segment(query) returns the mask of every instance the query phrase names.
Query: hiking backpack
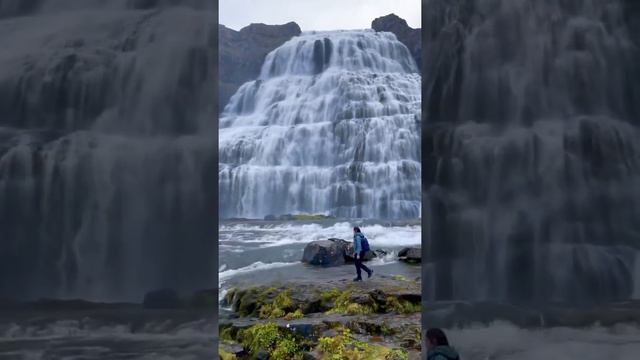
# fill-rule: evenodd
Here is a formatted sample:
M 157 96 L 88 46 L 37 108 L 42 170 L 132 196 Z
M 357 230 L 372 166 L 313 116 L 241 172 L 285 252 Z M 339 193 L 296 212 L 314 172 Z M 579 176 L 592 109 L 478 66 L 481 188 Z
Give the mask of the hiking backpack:
M 362 251 L 370 251 L 370 248 L 369 243 L 366 237 L 364 236 L 362 236 L 361 239 L 361 245 Z

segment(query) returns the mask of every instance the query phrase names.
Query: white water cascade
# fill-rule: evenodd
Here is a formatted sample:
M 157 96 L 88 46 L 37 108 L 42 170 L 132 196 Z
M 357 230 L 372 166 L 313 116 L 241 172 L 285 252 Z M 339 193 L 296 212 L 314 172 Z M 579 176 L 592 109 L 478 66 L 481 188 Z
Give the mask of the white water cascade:
M 426 118 L 423 156 L 428 210 L 425 276 L 426 298 L 441 300 L 483 300 L 529 302 L 604 302 L 631 298 L 640 278 L 637 256 L 640 244 L 640 41 L 626 14 L 636 4 L 625 0 L 555 0 L 533 1 L 499 0 L 431 0 L 426 71 Z
M 231 99 L 220 120 L 219 147 L 220 164 L 219 175 L 220 217 L 234 217 L 260 218 L 268 214 L 303 213 L 322 213 L 351 218 L 414 218 L 420 216 L 420 131 L 421 79 L 409 50 L 390 33 L 364 31 L 309 32 L 290 40 L 268 55 L 258 79 L 243 85 Z
M 185 291 L 214 286 L 215 227 L 211 219 L 216 210 L 215 161 L 215 85 L 212 69 L 215 63 L 215 18 L 212 11 L 197 10 L 190 6 L 159 6 L 170 1 L 20 1 L 0 1 L 0 47 L 7 50 L 0 53 L 0 298 L 70 297 L 97 300 L 140 301 L 147 290 L 169 287 Z M 192 6 L 197 1 L 184 1 Z

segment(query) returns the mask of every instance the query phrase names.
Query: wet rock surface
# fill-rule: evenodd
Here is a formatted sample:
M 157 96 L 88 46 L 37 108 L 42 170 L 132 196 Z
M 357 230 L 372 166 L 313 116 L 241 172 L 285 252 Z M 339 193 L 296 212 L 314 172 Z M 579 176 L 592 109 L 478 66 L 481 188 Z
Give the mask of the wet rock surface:
M 343 239 L 332 238 L 327 240 L 319 240 L 310 242 L 305 248 L 303 255 L 302 262 L 313 265 L 328 266 L 333 266 L 342 265 L 348 262 L 353 262 L 353 244 Z M 386 251 L 379 249 L 366 251 L 362 261 L 369 261 L 379 256 L 383 256 L 387 254 Z
M 340 239 L 329 239 L 327 240 L 320 240 L 311 242 L 305 247 L 302 260 L 304 262 L 312 265 L 333 266 L 345 264 L 345 255 L 349 245 L 347 241 Z
M 421 263 L 422 261 L 422 255 L 421 248 L 415 247 L 409 247 L 402 249 L 398 254 L 399 261 L 400 260 L 409 263 Z
M 280 25 L 251 24 L 237 31 L 219 24 L 219 65 L 220 69 L 219 110 L 222 111 L 231 97 L 243 83 L 258 78 L 262 65 L 267 54 L 291 38 L 301 33 L 300 27 L 294 21 L 286 24 Z
M 270 326 L 273 331 L 279 331 L 282 337 L 290 336 L 300 343 L 299 354 L 309 359 L 324 359 L 330 351 L 326 346 L 343 340 L 355 347 L 361 346 L 364 350 L 382 359 L 402 351 L 412 359 L 419 359 L 420 343 L 419 338 L 420 306 L 420 282 L 380 275 L 356 284 L 345 278 L 319 282 L 294 282 L 242 287 L 229 290 L 221 304 L 232 309 L 233 314 L 229 319 L 220 319 L 220 337 L 222 343 L 242 346 L 250 356 L 257 356 L 249 347 L 256 334 Z
M 398 39 L 400 41 L 409 49 L 419 69 L 421 68 L 422 59 L 421 50 L 421 28 L 416 29 L 409 27 L 406 21 L 394 14 L 389 14 L 389 15 L 377 18 L 372 23 L 372 29 L 379 32 L 382 31 L 386 31 L 394 33 Z

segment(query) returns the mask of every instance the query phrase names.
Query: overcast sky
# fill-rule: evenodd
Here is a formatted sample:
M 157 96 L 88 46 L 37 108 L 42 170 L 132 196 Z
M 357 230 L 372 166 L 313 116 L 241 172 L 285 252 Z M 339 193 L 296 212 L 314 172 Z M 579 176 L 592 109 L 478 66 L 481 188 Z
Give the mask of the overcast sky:
M 361 29 L 370 28 L 371 22 L 377 17 L 394 13 L 407 21 L 412 28 L 421 28 L 421 0 L 219 0 L 219 23 L 236 30 L 252 23 L 279 24 L 295 21 L 303 31 L 318 30 Z

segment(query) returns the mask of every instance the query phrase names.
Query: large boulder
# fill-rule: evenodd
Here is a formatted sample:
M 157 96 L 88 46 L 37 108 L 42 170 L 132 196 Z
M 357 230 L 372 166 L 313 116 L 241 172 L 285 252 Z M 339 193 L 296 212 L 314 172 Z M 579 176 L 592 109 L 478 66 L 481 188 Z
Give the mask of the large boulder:
M 353 245 L 350 243 L 345 253 L 345 260 L 348 262 L 352 262 L 354 261 L 353 254 Z M 370 250 L 365 253 L 365 254 L 363 258 L 363 261 L 368 261 L 373 259 L 377 257 L 377 250 L 375 251 Z
M 327 240 L 319 240 L 310 242 L 305 248 L 304 250 L 302 262 L 313 265 L 332 266 L 342 265 L 348 262 L 353 262 L 353 244 L 343 239 L 332 238 Z M 385 254 L 387 253 L 379 249 L 374 251 L 370 250 L 365 253 L 363 261 L 368 261 L 380 255 L 376 253 Z
M 171 309 L 180 308 L 182 305 L 178 294 L 175 290 L 171 289 L 160 289 L 146 293 L 144 297 L 143 304 L 144 308 L 153 309 Z
M 302 262 L 313 265 L 330 266 L 345 265 L 345 256 L 350 244 L 350 243 L 344 240 L 332 238 L 327 240 L 319 240 L 313 241 L 306 245 L 303 255 Z
M 410 263 L 421 263 L 422 253 L 421 248 L 413 247 L 409 247 L 402 249 L 398 254 L 398 256 L 399 260 L 404 261 Z

